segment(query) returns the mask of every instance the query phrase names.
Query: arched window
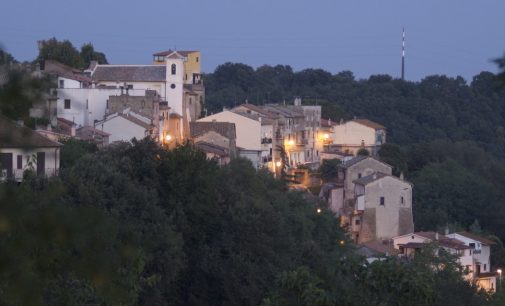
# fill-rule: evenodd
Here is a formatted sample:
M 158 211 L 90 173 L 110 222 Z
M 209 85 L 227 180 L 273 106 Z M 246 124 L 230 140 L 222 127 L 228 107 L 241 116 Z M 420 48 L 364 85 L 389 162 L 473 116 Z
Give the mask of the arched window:
M 171 74 L 174 75 L 176 74 L 176 64 L 172 64 L 171 67 Z

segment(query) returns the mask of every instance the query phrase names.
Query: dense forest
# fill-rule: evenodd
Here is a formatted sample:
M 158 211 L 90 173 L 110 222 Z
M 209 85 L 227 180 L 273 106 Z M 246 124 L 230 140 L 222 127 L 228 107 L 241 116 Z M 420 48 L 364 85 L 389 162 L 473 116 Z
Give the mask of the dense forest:
M 333 215 L 325 210 L 318 212 L 317 202 L 308 200 L 304 194 L 288 191 L 283 181 L 273 178 L 269 172 L 255 170 L 248 160 L 237 159 L 225 167 L 221 167 L 187 144 L 169 152 L 148 140 L 115 145 L 101 150 L 77 140 L 68 140 L 61 151 L 65 157 L 59 178 L 48 181 L 27 174 L 22 185 L 0 184 L 0 304 L 9 305 L 329 305 L 500 305 L 504 297 L 477 291 L 461 278 L 461 271 L 453 256 L 442 252 L 436 258 L 429 248 L 408 263 L 390 259 L 369 264 L 355 253 Z
M 232 107 L 247 101 L 254 104 L 277 103 L 292 103 L 294 96 L 302 96 L 304 104 L 317 104 L 322 106 L 323 116 L 337 122 L 358 117 L 368 118 L 386 126 L 388 133 L 388 144 L 381 149 L 381 158 L 395 166 L 395 174 L 402 172 L 414 183 L 414 216 L 416 230 L 434 230 L 449 227 L 454 230 L 472 228 L 476 231 L 482 231 L 505 238 L 505 89 L 494 73 L 484 72 L 477 75 L 468 83 L 461 77 L 451 78 L 441 75 L 428 76 L 419 82 L 404 81 L 387 75 L 374 75 L 364 80 L 356 80 L 351 72 L 345 71 L 335 74 L 319 69 L 311 69 L 295 72 L 288 66 L 262 66 L 256 69 L 240 63 L 227 63 L 220 66 L 212 73 L 205 75 L 206 93 L 206 103 L 209 111 L 218 111 L 225 107 Z

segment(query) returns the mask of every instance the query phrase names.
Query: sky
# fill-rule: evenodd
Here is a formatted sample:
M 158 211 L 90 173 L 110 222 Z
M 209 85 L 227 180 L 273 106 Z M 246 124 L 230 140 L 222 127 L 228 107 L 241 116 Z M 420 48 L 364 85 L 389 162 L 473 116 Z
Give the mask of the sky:
M 97 51 L 105 52 L 110 64 L 150 64 L 153 53 L 170 49 L 202 51 L 202 71 L 212 73 L 217 66 L 226 62 L 240 62 L 256 68 L 262 65 L 290 65 L 296 71 L 311 68 L 321 68 L 333 73 L 349 69 L 358 78 L 366 78 L 374 74 L 387 74 L 399 78 L 401 70 L 401 45 L 402 27 L 406 28 L 406 61 L 405 74 L 407 80 L 418 81 L 429 75 L 444 74 L 453 77 L 459 75 L 469 81 L 482 70 L 497 72 L 496 65 L 490 61 L 505 53 L 505 0 L 424 0 L 420 1 L 392 0 L 311 0 L 188 0 L 184 1 L 160 0 L 127 1 L 107 0 L 2 0 L 0 7 L 0 44 L 19 61 L 33 60 L 38 54 L 36 41 L 49 38 L 68 39 L 78 48 L 84 43 L 91 42 Z

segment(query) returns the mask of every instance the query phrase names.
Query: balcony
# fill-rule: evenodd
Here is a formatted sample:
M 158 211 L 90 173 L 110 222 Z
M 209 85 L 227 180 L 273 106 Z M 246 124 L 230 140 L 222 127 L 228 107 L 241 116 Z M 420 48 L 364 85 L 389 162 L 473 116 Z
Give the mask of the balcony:
M 13 171 L 7 171 L 10 169 L 1 169 L 0 176 L 0 182 L 10 180 L 18 182 L 22 181 L 24 176 L 24 172 L 28 170 L 29 169 L 17 169 L 15 168 L 11 170 Z M 33 170 L 36 175 L 42 177 L 48 177 L 57 176 L 58 174 L 58 170 L 60 169 L 50 168 L 46 168 L 44 169 L 37 169 Z
M 261 140 L 261 144 L 271 144 L 272 142 L 272 138 L 262 138 Z

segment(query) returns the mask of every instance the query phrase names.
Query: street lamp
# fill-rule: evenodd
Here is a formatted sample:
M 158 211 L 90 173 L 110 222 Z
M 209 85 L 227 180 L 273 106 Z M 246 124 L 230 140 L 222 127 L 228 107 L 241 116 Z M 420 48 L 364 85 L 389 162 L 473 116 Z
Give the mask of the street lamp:
M 170 142 L 172 140 L 172 136 L 168 134 L 166 135 L 165 136 L 165 140 L 166 142 Z

